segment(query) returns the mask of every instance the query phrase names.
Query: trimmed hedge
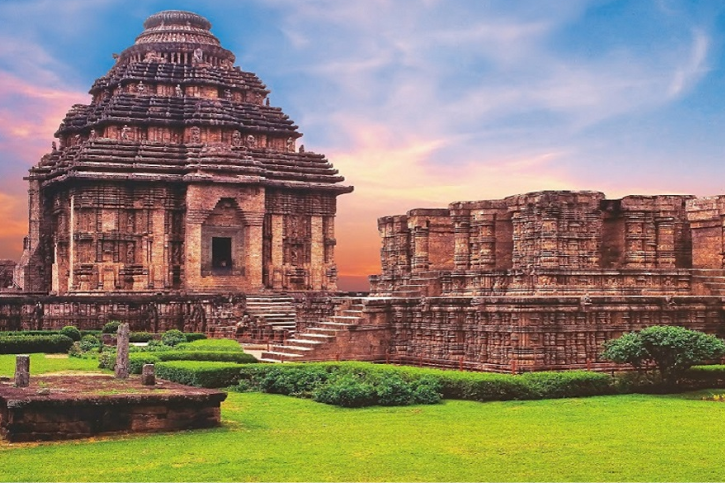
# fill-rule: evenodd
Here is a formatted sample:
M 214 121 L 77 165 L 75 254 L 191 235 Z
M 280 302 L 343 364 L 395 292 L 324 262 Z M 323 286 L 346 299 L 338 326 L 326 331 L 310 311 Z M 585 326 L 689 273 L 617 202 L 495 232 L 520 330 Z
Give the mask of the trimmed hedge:
M 187 342 L 192 342 L 198 340 L 202 340 L 207 339 L 207 336 L 203 333 L 185 333 L 186 338 Z
M 240 368 L 245 366 L 234 363 L 225 362 L 175 361 L 168 361 L 166 362 L 160 362 L 156 364 L 155 372 L 157 377 L 163 379 L 182 384 L 199 387 L 212 388 L 226 387 L 236 384 L 240 377 Z
M 138 343 L 143 342 L 148 342 L 154 339 L 154 334 L 147 332 L 130 332 L 129 337 L 129 342 L 134 342 Z
M 24 336 L 0 336 L 0 354 L 37 353 L 67 353 L 73 344 L 73 339 L 64 335 L 57 334 L 58 335 Z
M 255 363 L 258 362 L 256 358 L 250 354 L 242 352 L 203 351 L 175 350 L 169 351 L 159 352 L 155 354 L 161 361 L 185 360 L 196 361 L 227 362 L 233 362 L 239 364 Z
M 241 367 L 242 381 L 238 387 L 242 390 L 255 390 L 305 397 L 312 397 L 323 402 L 330 400 L 330 389 L 321 389 L 327 385 L 334 385 L 339 381 L 340 402 L 366 400 L 367 387 L 356 387 L 352 382 L 355 377 L 360 384 L 370 384 L 376 391 L 376 404 L 403 404 L 436 402 L 435 393 L 446 399 L 460 399 L 480 401 L 574 397 L 610 394 L 615 393 L 612 378 L 607 374 L 582 371 L 554 372 L 540 372 L 517 375 L 465 372 L 354 362 L 332 362 L 328 363 L 300 363 L 294 364 L 245 366 Z M 360 393 L 360 396 L 346 395 L 346 391 L 350 393 Z
M 129 372 L 133 374 L 140 374 L 144 364 L 155 364 L 165 361 L 184 361 L 225 362 L 237 364 L 257 363 L 256 358 L 250 354 L 234 352 L 194 351 L 182 351 L 170 350 L 159 352 L 133 352 L 129 353 Z M 99 359 L 99 367 L 112 370 L 115 366 L 116 358 L 116 353 L 108 353 Z

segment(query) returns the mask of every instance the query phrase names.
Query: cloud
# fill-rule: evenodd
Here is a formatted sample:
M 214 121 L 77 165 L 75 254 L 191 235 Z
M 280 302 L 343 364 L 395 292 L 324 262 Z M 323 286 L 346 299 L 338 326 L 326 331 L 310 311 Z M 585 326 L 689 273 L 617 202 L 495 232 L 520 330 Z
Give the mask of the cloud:
M 26 169 L 31 165 L 37 163 L 42 155 L 50 150 L 50 142 L 64 115 L 73 104 L 88 102 L 88 94 L 69 89 L 51 87 L 30 83 L 0 70 L 0 148 L 3 158 L 0 170 L 5 170 L 19 162 Z
M 689 55 L 686 58 L 685 63 L 677 68 L 675 72 L 668 91 L 670 97 L 678 97 L 688 88 L 692 87 L 707 71 L 705 66 L 710 40 L 702 31 L 695 29 L 692 35 L 693 39 Z

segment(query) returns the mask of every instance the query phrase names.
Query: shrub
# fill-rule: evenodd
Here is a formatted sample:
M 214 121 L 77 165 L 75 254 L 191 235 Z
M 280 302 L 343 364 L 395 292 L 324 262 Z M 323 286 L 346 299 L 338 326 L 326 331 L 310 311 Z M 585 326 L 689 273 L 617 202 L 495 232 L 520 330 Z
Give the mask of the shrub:
M 313 399 L 318 402 L 346 407 L 362 407 L 376 404 L 376 391 L 372 384 L 364 382 L 350 374 L 342 376 L 327 384 L 321 386 L 313 392 Z
M 181 360 L 211 361 L 222 362 L 233 362 L 238 364 L 247 363 L 256 363 L 257 359 L 253 355 L 240 352 L 203 351 L 190 351 L 173 350 L 169 351 L 156 352 L 156 356 L 162 361 Z
M 74 342 L 71 346 L 68 351 L 68 357 L 82 358 L 84 351 L 81 349 L 80 342 Z
M 85 352 L 89 351 L 96 350 L 101 347 L 102 344 L 98 338 L 92 335 L 84 335 L 81 339 L 79 345 L 81 350 Z
M 146 364 L 156 364 L 161 360 L 154 354 L 139 352 L 135 352 L 133 353 L 129 353 L 129 373 L 134 374 L 141 374 L 143 365 Z M 104 352 L 99 357 L 99 367 L 101 368 L 113 370 L 117 359 L 116 353 L 112 352 Z
M 105 333 L 112 334 L 116 334 L 118 330 L 120 323 L 119 321 L 108 321 L 110 322 L 106 323 L 102 329 L 102 333 L 107 334 Z
M 677 326 L 650 326 L 637 333 L 627 333 L 619 338 L 607 342 L 604 347 L 603 358 L 618 363 L 627 363 L 638 369 L 650 363 L 656 366 L 665 385 L 670 387 L 676 385 L 687 370 L 694 365 L 718 358 L 725 354 L 725 343 L 716 337 L 697 331 L 687 329 Z
M 80 341 L 82 336 L 80 331 L 74 326 L 64 326 L 60 331 L 60 334 L 66 336 L 70 338 L 74 341 Z
M 481 401 L 585 396 L 614 393 L 613 379 L 606 374 L 581 371 L 554 373 L 549 372 L 529 373 L 519 376 L 504 374 L 461 372 L 422 368 L 392 366 L 355 362 L 329 362 L 274 365 L 249 365 L 241 367 L 242 381 L 239 390 L 248 390 L 252 388 L 267 392 L 306 397 L 328 401 L 336 400 L 333 393 L 340 393 L 341 401 L 346 391 L 325 389 L 326 385 L 336 384 L 339 379 L 344 379 L 346 387 L 350 385 L 350 378 L 372 387 L 375 394 L 375 403 L 387 405 L 416 404 L 436 404 L 443 398 L 462 399 Z
M 162 336 L 161 340 L 163 344 L 174 347 L 178 344 L 186 341 L 185 335 L 180 331 L 176 329 L 172 329 L 165 332 Z
M 192 342 L 198 340 L 202 340 L 207 339 L 207 336 L 203 333 L 187 333 L 185 334 L 187 342 Z
M 131 332 L 129 335 L 129 342 L 148 342 L 154 339 L 154 334 L 147 332 Z
M 262 391 L 271 393 L 289 395 L 308 397 L 312 396 L 313 392 L 326 383 L 331 374 L 322 365 L 296 365 L 291 367 L 279 366 L 269 366 L 256 374 L 259 378 L 258 385 Z
M 191 342 L 183 342 L 177 345 L 177 348 L 181 350 L 192 351 L 196 350 L 207 351 L 232 351 L 243 352 L 243 349 L 237 341 L 229 339 L 198 339 Z
M 606 374 L 584 371 L 568 371 L 566 372 L 541 372 L 527 373 L 520 376 L 528 387 L 532 398 L 554 398 L 577 397 L 607 394 L 612 392 L 612 378 Z
M 398 375 L 389 375 L 376 382 L 375 389 L 378 404 L 385 406 L 400 406 L 412 404 L 413 400 L 413 387 L 407 383 Z
M 169 361 L 156 363 L 156 376 L 162 379 L 193 386 L 211 388 L 226 387 L 235 384 L 240 378 L 240 365 L 235 363 L 219 362 L 177 361 Z
M 40 352 L 51 353 L 67 353 L 73 344 L 73 340 L 64 335 L 50 335 L 46 336 L 0 336 L 0 354 L 36 353 Z
M 432 377 L 423 377 L 413 383 L 413 404 L 438 404 L 441 400 L 441 384 Z

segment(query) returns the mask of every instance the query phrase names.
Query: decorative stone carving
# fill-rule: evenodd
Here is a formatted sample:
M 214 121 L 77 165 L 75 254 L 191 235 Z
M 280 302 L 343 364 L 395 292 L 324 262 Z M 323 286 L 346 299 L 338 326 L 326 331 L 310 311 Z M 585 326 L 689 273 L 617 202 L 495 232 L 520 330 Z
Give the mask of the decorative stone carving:
M 203 50 L 200 48 L 198 48 L 194 50 L 193 55 L 193 61 L 196 63 L 201 63 L 203 60 Z
M 190 143 L 193 144 L 200 144 L 201 142 L 201 130 L 196 126 L 195 126 L 191 128 L 190 133 Z

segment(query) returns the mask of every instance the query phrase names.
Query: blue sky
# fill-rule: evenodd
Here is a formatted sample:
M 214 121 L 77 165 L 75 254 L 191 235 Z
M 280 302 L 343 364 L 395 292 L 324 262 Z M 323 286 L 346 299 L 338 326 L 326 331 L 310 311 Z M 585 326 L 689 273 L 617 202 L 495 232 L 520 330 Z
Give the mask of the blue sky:
M 725 3 L 717 1 L 415 0 L 216 0 L 212 1 L 40 0 L 1 0 L 0 7 L 0 213 L 5 221 L 0 237 L 0 257 L 18 258 L 27 224 L 26 187 L 21 178 L 48 148 L 62 116 L 74 102 L 89 103 L 88 87 L 113 65 L 112 54 L 131 45 L 149 14 L 168 9 L 192 10 L 208 18 L 223 45 L 235 53 L 242 69 L 257 73 L 272 91 L 271 104 L 281 107 L 300 127 L 307 150 L 324 153 L 357 190 L 340 198 L 337 226 L 339 270 L 345 278 L 378 272 L 379 243 L 375 219 L 380 216 L 403 213 L 412 208 L 445 206 L 451 201 L 499 198 L 516 193 L 546 189 L 600 190 L 613 199 L 629 194 L 686 193 L 701 195 L 725 194 L 725 74 L 724 70 Z

